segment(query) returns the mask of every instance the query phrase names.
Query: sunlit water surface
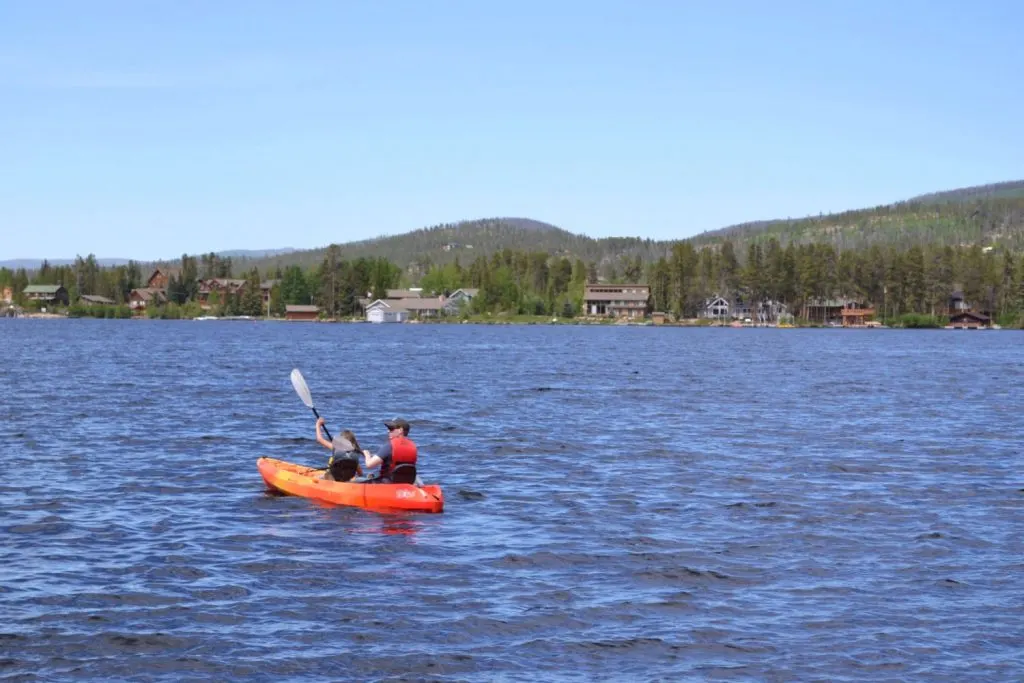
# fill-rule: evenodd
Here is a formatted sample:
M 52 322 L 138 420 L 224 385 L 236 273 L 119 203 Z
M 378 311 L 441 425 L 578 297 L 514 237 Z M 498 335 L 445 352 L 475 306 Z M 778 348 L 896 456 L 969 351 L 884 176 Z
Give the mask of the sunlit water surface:
M 681 329 L 645 327 L 346 325 L 227 322 L 0 320 L 0 430 L 4 469 L 0 492 L 0 679 L 281 680 L 306 678 L 368 680 L 1024 680 L 1024 481 L 1021 448 L 1023 334 L 1008 332 Z M 412 421 L 425 480 L 443 484 L 447 507 L 442 515 L 388 515 L 267 494 L 254 464 L 261 454 L 315 465 L 327 456 L 313 441 L 313 417 L 293 392 L 287 376 L 300 367 L 333 432 L 352 427 L 365 447 L 376 448 L 386 435 L 381 421 L 399 414 Z

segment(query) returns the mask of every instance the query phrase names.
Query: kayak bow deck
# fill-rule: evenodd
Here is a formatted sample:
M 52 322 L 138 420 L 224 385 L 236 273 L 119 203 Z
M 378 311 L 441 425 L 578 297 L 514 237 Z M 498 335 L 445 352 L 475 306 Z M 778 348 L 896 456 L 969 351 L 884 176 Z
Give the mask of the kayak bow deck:
M 321 479 L 326 469 L 318 469 L 262 456 L 257 461 L 258 469 L 268 488 L 285 494 L 299 496 L 337 505 L 352 506 L 375 510 L 399 510 L 438 513 L 443 511 L 443 495 L 440 485 L 427 485 L 420 487 L 411 484 L 339 482 Z

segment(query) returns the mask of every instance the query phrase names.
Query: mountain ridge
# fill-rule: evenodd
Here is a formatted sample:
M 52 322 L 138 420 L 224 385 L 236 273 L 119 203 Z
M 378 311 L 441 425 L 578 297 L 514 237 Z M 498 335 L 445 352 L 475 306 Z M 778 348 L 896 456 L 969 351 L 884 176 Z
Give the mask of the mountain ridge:
M 1014 249 L 1024 249 L 1024 180 L 1015 180 L 930 193 L 888 204 L 800 218 L 770 219 L 736 224 L 682 238 L 658 240 L 638 237 L 615 237 L 595 238 L 572 232 L 540 220 L 524 217 L 499 217 L 459 220 L 416 229 L 406 232 L 338 244 L 345 259 L 384 258 L 407 270 L 423 272 L 432 265 L 444 265 L 457 259 L 466 263 L 504 249 L 539 252 L 606 265 L 623 258 L 640 258 L 649 263 L 670 255 L 674 244 L 688 241 L 697 248 L 714 248 L 729 238 L 739 254 L 750 244 L 774 238 L 783 244 L 792 243 L 828 242 L 841 249 L 890 244 L 906 246 L 933 244 L 1003 246 Z M 314 267 L 322 261 L 329 245 L 315 248 L 237 249 L 214 252 L 223 258 L 232 258 L 237 272 L 255 267 L 263 271 L 291 265 Z M 0 260 L 0 267 L 13 268 L 24 267 L 33 259 Z M 135 261 L 143 265 L 174 264 L 178 258 Z M 96 259 L 102 265 L 124 265 L 129 259 Z M 53 259 L 50 265 L 73 264 L 75 259 Z

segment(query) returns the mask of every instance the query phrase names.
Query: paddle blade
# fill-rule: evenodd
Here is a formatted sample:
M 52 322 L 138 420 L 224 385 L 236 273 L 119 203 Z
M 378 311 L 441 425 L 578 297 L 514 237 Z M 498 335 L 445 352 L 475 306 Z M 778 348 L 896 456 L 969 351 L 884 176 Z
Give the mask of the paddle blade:
M 305 380 L 300 371 L 297 368 L 292 371 L 290 376 L 292 384 L 296 392 L 304 404 L 309 408 L 313 409 L 314 405 L 310 392 Z

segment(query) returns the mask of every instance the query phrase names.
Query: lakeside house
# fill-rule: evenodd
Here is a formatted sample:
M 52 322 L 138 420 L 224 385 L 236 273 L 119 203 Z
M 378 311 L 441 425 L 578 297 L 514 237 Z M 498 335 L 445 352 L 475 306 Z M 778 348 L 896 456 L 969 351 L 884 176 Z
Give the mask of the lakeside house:
M 116 302 L 110 298 L 98 295 L 81 295 L 79 298 L 80 303 L 87 306 L 100 305 L 111 306 L 116 304 Z
M 461 288 L 456 290 L 444 299 L 443 308 L 444 313 L 450 315 L 458 314 L 463 308 L 468 306 L 471 302 L 479 293 L 479 288 Z
M 962 311 L 950 317 L 950 324 L 946 327 L 949 329 L 992 329 L 992 320 L 990 316 L 981 313 L 970 311 Z
M 875 309 L 871 307 L 850 305 L 842 309 L 841 313 L 842 327 L 868 327 L 875 314 Z
M 594 316 L 634 319 L 645 318 L 650 298 L 650 286 L 645 284 L 588 284 L 584 286 L 583 307 L 585 315 Z
M 132 310 L 139 313 L 144 312 L 149 305 L 163 305 L 167 300 L 167 289 L 171 275 L 170 271 L 156 268 L 146 281 L 146 286 L 134 289 L 129 294 L 129 304 Z M 245 279 L 235 278 L 205 278 L 198 280 L 197 302 L 203 310 L 211 310 L 210 299 L 215 296 L 222 304 L 226 296 L 241 296 L 249 282 Z M 272 288 L 280 281 L 274 279 L 261 282 L 260 286 L 262 303 L 265 308 L 270 306 Z
M 433 319 L 458 312 L 460 307 L 466 304 L 476 296 L 479 290 L 474 288 L 460 289 L 448 297 L 443 296 L 424 295 L 423 290 L 419 288 L 411 289 L 387 289 L 384 298 L 371 299 L 372 293 L 359 300 L 367 321 L 373 323 L 396 322 L 407 322 L 411 320 Z
M 698 318 L 722 321 L 730 320 L 763 323 L 775 322 L 791 317 L 787 305 L 782 302 L 772 299 L 766 299 L 759 302 L 752 302 L 740 295 L 735 295 L 731 301 L 717 293 L 705 300 Z
M 319 307 L 314 305 L 286 305 L 285 310 L 285 319 L 292 321 L 314 321 L 318 320 L 320 311 Z
M 212 278 L 199 280 L 198 285 L 197 301 L 202 309 L 207 309 L 211 308 L 209 301 L 212 296 L 216 295 L 217 299 L 222 303 L 227 296 L 239 295 L 247 284 L 247 280 L 234 278 Z
M 366 306 L 366 320 L 372 323 L 397 322 L 406 322 L 410 320 L 420 320 L 440 317 L 444 302 L 439 298 L 408 297 L 402 298 L 377 299 Z
M 405 322 L 409 319 L 410 311 L 399 303 L 402 300 L 396 299 L 378 299 L 368 304 L 365 308 L 367 321 L 374 323 L 400 323 Z
M 30 301 L 54 305 L 58 304 L 66 306 L 69 304 L 69 295 L 67 290 L 61 285 L 28 285 L 22 292 L 26 299 Z
M 169 282 L 170 272 L 157 267 L 147 280 L 145 288 L 166 290 Z
M 701 317 L 707 319 L 724 320 L 729 318 L 731 308 L 729 302 L 723 297 L 719 295 L 716 295 L 704 301 Z
M 145 287 L 131 290 L 129 297 L 129 307 L 134 312 L 144 312 L 149 305 L 161 305 L 167 302 L 166 290 L 162 289 Z

